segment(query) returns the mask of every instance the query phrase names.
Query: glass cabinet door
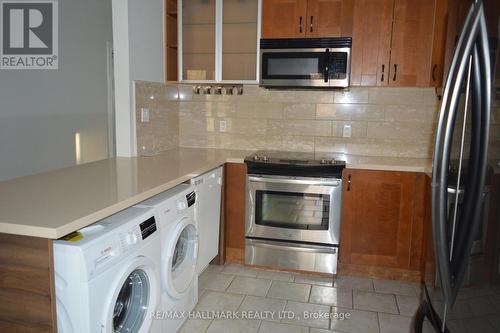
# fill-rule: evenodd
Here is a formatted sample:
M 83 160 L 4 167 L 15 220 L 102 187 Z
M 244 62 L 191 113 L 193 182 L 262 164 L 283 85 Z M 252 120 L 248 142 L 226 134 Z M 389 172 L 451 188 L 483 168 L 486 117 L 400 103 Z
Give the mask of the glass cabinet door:
M 182 54 L 183 80 L 195 80 L 199 81 L 206 80 L 215 80 L 216 26 L 216 0 L 182 0 Z
M 258 0 L 223 0 L 222 35 L 222 80 L 256 80 L 257 52 L 257 37 L 258 15 Z

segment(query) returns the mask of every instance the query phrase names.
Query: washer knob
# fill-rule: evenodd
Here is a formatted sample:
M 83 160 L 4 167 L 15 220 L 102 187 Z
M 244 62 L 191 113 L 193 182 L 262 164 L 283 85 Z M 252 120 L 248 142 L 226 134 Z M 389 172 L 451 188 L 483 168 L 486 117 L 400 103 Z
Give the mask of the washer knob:
M 137 235 L 133 232 L 130 232 L 126 235 L 125 240 L 126 244 L 128 245 L 132 245 L 137 243 L 138 239 Z
M 176 204 L 177 210 L 184 210 L 186 207 L 186 202 L 182 201 L 178 201 Z

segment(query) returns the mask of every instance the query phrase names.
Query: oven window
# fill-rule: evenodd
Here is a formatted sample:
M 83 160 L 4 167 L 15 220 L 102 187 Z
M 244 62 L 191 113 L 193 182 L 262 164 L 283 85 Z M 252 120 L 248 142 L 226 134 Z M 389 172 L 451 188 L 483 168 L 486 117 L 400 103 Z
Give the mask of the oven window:
M 322 194 L 296 193 L 290 192 L 268 191 L 264 191 L 256 190 L 255 223 L 259 225 L 292 229 L 317 230 L 328 230 L 329 220 L 330 195 Z

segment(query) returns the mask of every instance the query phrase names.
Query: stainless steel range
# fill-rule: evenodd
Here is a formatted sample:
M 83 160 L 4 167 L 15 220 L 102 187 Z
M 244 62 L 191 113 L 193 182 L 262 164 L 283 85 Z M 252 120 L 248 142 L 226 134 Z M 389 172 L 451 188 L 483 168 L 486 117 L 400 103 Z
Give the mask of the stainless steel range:
M 341 211 L 342 171 L 345 167 L 345 162 L 336 160 L 315 160 L 312 155 L 280 152 L 258 152 L 244 159 L 248 167 L 246 205 L 246 239 L 245 264 L 271 266 L 279 268 L 336 274 L 337 266 Z

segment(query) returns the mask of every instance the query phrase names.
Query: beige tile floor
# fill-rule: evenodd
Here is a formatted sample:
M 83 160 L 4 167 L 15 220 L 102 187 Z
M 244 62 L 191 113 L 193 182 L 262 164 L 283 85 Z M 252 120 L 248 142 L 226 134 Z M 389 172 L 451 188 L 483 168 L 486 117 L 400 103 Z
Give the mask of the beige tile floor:
M 188 319 L 179 332 L 186 333 L 194 332 L 221 333 L 228 332 L 257 333 L 325 333 L 329 332 L 364 333 L 409 333 L 413 317 L 419 303 L 418 298 L 420 288 L 418 284 L 393 281 L 344 276 L 333 279 L 315 276 L 250 268 L 242 265 L 230 264 L 225 266 L 209 266 L 199 277 L 199 301 L 194 311 L 204 311 L 212 315 L 207 315 L 202 319 Z M 240 316 L 236 319 L 212 318 L 215 313 L 219 314 L 223 311 L 228 311 L 232 315 Z M 351 318 L 325 318 L 325 314 L 349 315 Z

